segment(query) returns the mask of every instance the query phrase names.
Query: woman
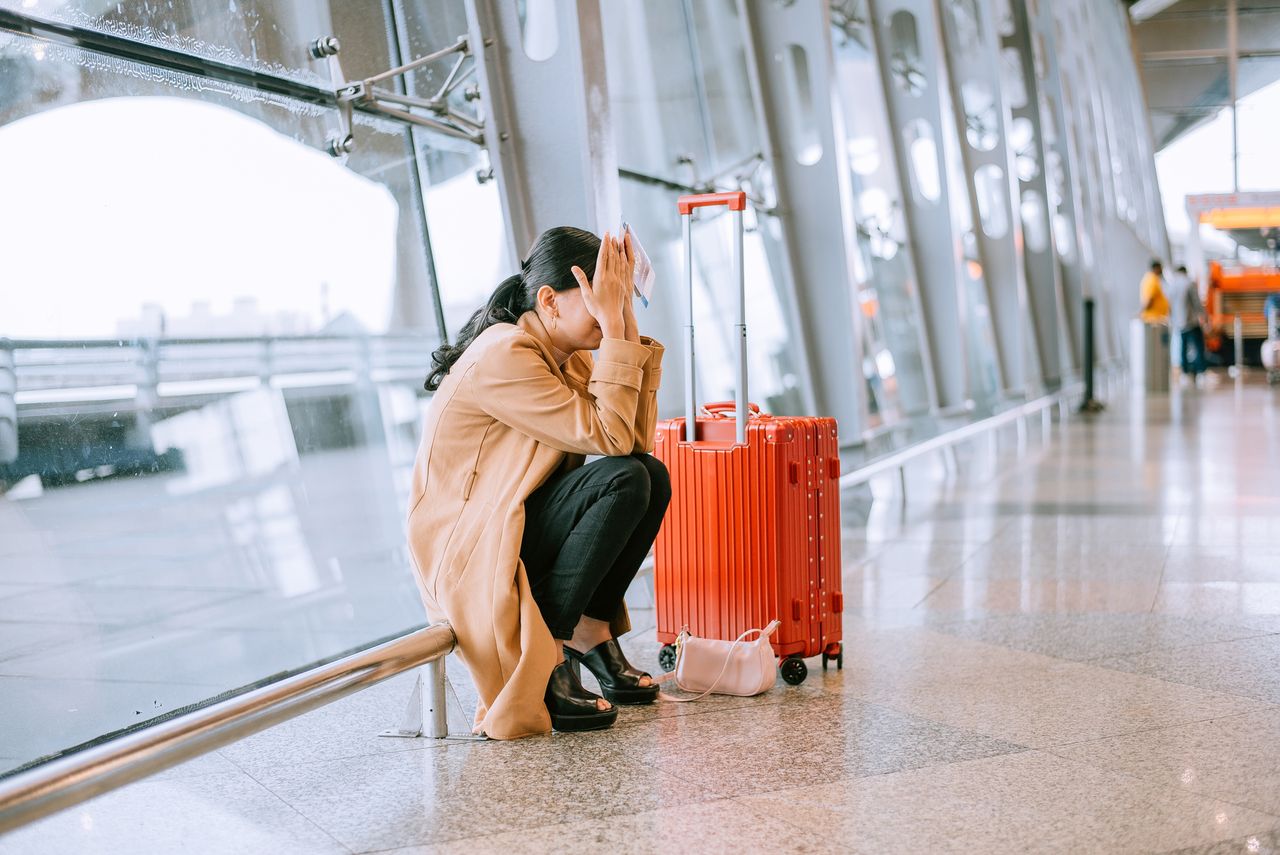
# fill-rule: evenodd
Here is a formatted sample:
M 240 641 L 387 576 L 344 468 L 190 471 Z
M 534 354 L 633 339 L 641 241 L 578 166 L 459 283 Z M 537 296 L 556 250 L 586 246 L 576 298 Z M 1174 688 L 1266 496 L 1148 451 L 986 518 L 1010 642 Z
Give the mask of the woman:
M 639 335 L 631 300 L 633 259 L 630 240 L 601 239 L 577 228 L 558 227 L 541 234 L 519 273 L 505 280 L 462 330 L 455 345 L 438 348 L 425 388 L 434 391 L 413 473 L 408 530 L 419 584 L 430 618 L 450 622 L 458 638 L 457 652 L 474 677 L 480 698 L 474 729 L 501 740 L 557 730 L 596 729 L 611 726 L 618 715 L 613 703 L 651 703 L 658 691 L 651 677 L 630 667 L 615 639 L 629 629 L 622 596 L 656 536 L 671 493 L 664 465 L 651 456 L 663 346 Z M 586 691 L 577 677 L 583 664 L 596 675 L 605 698 Z M 585 454 L 606 456 L 584 466 Z

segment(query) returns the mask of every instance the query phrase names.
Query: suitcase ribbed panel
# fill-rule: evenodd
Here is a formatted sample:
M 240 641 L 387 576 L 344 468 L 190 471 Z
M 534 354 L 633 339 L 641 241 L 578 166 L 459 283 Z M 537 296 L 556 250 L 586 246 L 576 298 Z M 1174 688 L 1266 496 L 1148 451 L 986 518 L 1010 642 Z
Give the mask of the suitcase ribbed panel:
M 670 644 L 686 625 L 697 636 L 732 640 L 748 628 L 761 627 L 777 617 L 782 623 L 772 645 L 778 655 L 818 655 L 841 638 L 839 616 L 832 614 L 832 598 L 840 589 L 838 491 L 831 477 L 831 460 L 839 459 L 833 419 L 755 417 L 749 420 L 746 445 L 732 445 L 732 421 L 699 418 L 700 437 L 713 433 L 715 441 L 683 442 L 684 419 L 660 422 L 655 454 L 670 469 L 673 499 L 655 546 L 655 587 L 659 641 Z

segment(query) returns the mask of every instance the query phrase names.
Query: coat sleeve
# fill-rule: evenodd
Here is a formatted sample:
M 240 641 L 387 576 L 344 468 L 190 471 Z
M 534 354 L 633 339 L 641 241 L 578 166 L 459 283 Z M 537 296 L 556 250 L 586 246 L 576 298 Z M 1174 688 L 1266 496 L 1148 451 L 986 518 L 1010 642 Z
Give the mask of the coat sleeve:
M 656 397 L 662 374 L 661 363 L 665 348 L 662 344 L 648 337 L 641 337 L 641 344 L 649 349 L 649 358 L 645 364 L 635 420 L 632 453 L 652 453 L 654 446 L 657 415 L 657 404 Z
M 644 377 L 644 364 L 651 354 L 646 346 L 617 339 L 603 340 L 588 383 L 589 395 L 581 395 L 553 374 L 535 340 L 525 335 L 512 335 L 497 343 L 475 365 L 470 374 L 477 404 L 493 417 L 547 445 L 568 453 L 620 456 L 632 453 L 637 402 Z

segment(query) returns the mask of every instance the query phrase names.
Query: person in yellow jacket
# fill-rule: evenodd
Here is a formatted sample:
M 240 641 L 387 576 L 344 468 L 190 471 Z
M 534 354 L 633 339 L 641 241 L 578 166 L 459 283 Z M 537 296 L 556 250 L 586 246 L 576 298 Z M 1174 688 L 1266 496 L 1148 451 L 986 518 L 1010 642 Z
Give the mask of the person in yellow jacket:
M 1140 286 L 1140 296 L 1141 304 L 1140 319 L 1146 323 L 1168 323 L 1170 315 L 1170 304 L 1163 286 L 1163 271 L 1162 262 L 1153 259 L 1149 271 L 1144 277 Z

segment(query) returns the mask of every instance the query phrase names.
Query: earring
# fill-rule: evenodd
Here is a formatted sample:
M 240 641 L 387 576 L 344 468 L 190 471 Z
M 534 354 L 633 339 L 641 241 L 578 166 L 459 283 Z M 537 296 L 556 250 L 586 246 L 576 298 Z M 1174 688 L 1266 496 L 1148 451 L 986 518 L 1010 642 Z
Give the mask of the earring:
M 558 324 L 558 314 L 552 316 L 552 324 L 553 330 L 557 328 Z

